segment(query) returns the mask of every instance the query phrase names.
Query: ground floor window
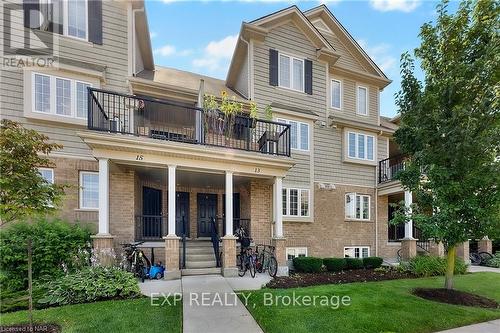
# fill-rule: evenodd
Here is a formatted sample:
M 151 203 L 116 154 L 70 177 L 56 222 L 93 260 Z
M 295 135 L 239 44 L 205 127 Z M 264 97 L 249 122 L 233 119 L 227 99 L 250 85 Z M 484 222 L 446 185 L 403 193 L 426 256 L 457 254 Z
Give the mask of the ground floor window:
M 48 184 L 53 184 L 54 182 L 54 170 L 50 168 L 38 168 L 38 171 Z
M 98 172 L 81 171 L 80 174 L 79 186 L 80 188 L 79 195 L 80 193 L 80 209 L 99 209 L 99 176 Z
M 345 198 L 345 216 L 347 219 L 364 220 L 370 220 L 370 196 L 356 193 L 346 193 Z
M 370 247 L 364 246 L 353 246 L 351 247 L 344 247 L 344 257 L 349 258 L 362 258 L 369 257 L 370 255 Z
M 307 256 L 307 248 L 305 247 L 287 247 L 286 250 L 287 259 L 290 260 L 292 260 L 297 257 L 303 257 Z
M 310 193 L 309 189 L 299 188 L 282 188 L 282 212 L 283 216 L 308 217 L 309 215 L 309 211 Z

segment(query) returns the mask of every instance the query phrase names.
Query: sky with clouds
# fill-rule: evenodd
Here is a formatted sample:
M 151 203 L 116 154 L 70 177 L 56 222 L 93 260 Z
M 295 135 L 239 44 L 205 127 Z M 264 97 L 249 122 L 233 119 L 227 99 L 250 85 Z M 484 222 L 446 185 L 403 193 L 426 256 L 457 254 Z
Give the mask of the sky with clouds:
M 322 3 L 326 4 L 337 18 L 393 82 L 381 93 L 381 115 L 394 116 L 397 110 L 394 101 L 394 95 L 400 88 L 399 67 L 399 60 L 402 53 L 408 50 L 413 50 L 419 43 L 418 35 L 421 24 L 435 19 L 435 9 L 437 2 L 418 0 L 379 0 L 351 1 L 346 0 L 318 1 L 245 0 L 235 1 L 210 1 L 146 0 L 146 5 L 155 62 L 158 65 L 176 68 L 225 79 L 242 21 L 248 22 L 294 4 L 302 10 L 307 10 Z

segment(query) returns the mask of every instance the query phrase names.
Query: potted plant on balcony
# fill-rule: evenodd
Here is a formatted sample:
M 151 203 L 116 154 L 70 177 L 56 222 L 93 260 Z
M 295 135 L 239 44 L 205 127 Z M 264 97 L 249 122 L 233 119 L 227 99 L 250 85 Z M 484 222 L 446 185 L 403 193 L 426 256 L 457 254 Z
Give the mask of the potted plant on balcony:
M 205 117 L 204 118 L 204 129 L 206 134 L 210 130 L 215 131 L 217 127 L 217 121 L 219 117 L 219 105 L 215 97 L 216 96 L 205 94 L 204 99 L 203 105 Z

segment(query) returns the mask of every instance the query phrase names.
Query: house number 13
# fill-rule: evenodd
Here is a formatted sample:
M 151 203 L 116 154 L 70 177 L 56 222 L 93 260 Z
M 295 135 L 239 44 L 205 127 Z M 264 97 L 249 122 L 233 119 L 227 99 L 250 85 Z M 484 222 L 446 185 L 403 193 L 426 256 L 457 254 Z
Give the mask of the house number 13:
M 140 161 L 144 160 L 144 155 L 140 154 L 142 155 L 136 155 L 136 160 L 140 160 Z

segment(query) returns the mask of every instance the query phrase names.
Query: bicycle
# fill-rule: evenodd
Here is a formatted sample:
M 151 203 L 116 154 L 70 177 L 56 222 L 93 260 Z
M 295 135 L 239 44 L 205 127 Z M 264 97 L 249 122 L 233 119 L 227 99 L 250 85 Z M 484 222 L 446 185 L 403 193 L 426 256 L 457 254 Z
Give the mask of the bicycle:
M 254 278 L 256 274 L 255 261 L 255 254 L 250 246 L 251 238 L 241 238 L 241 249 L 240 254 L 237 255 L 238 276 L 242 277 L 245 275 L 247 270 L 250 271 L 250 275 Z
M 493 258 L 493 256 L 491 253 L 485 252 L 481 252 L 475 253 L 477 252 L 472 252 L 469 254 L 469 258 L 472 264 L 479 265 L 484 265 L 488 262 L 487 261 Z
M 124 269 L 129 272 L 134 273 L 134 275 L 141 279 L 143 283 L 146 277 L 146 273 L 151 265 L 151 263 L 142 250 L 137 247 L 145 242 L 143 241 L 140 242 L 130 243 L 125 243 L 119 244 L 123 247 L 125 254 L 125 258 L 126 260 Z
M 275 250 L 275 246 L 261 244 L 256 246 L 256 255 L 257 259 L 255 263 L 256 268 L 257 272 L 261 273 L 267 271 L 271 277 L 275 277 L 277 274 L 278 265 L 274 254 Z M 259 246 L 263 246 L 263 250 L 259 253 Z

